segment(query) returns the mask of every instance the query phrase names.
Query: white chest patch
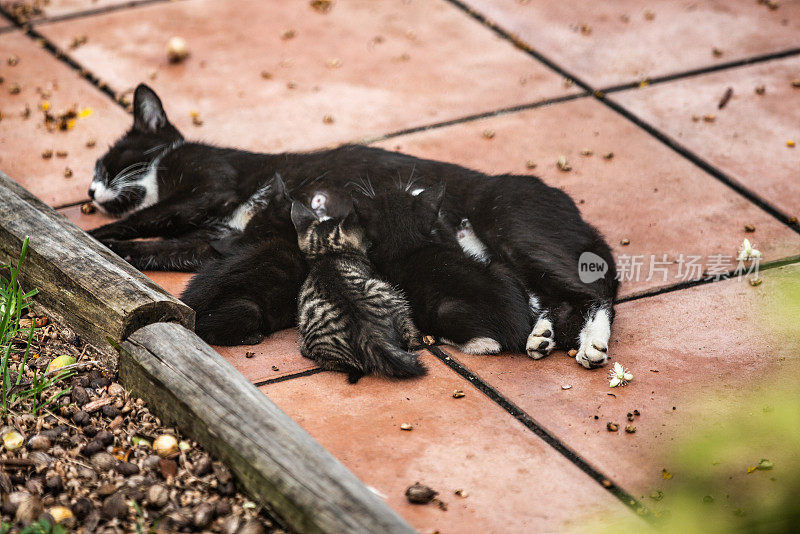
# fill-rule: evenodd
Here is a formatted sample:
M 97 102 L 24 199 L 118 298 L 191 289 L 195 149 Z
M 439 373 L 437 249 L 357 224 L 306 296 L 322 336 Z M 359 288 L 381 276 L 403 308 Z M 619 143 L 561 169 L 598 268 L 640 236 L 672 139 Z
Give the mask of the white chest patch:
M 158 200 L 157 161 L 155 165 L 151 164 L 148 168 L 146 172 L 135 184 L 145 189 L 145 195 L 143 200 L 137 209 L 141 209 L 155 204 Z

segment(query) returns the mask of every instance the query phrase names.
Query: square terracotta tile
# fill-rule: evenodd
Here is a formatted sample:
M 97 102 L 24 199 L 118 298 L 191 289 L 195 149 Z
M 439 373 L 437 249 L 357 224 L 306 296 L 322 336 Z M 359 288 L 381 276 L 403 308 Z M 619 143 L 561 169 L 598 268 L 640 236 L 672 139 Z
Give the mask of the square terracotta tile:
M 612 2 L 585 2 L 578 0 L 555 2 L 531 2 L 516 0 L 462 0 L 468 5 L 566 70 L 595 88 L 599 88 L 677 73 L 759 55 L 777 52 L 797 47 L 800 28 L 800 2 L 780 2 L 780 8 L 774 11 L 755 1 L 732 2 L 725 0 L 692 1 L 652 0 L 645 3 L 637 0 L 619 0 Z
M 335 3 L 326 15 L 315 11 L 308 3 L 198 0 L 190 2 L 160 3 L 131 10 L 41 26 L 37 29 L 62 47 L 76 34 L 88 34 L 88 42 L 70 54 L 117 91 L 132 90 L 139 81 L 151 84 L 163 98 L 170 119 L 190 138 L 269 151 L 310 149 L 530 102 L 578 91 L 563 87 L 562 79 L 446 2 L 396 2 L 368 0 Z M 190 56 L 183 64 L 169 65 L 165 50 L 167 41 L 176 34 L 186 38 Z M 197 111 L 204 124 L 193 127 L 192 111 Z
M 762 388 L 792 384 L 800 350 L 800 332 L 779 334 L 774 325 L 778 316 L 791 317 L 790 310 L 774 305 L 788 284 L 800 285 L 800 264 L 762 272 L 763 284 L 753 288 L 745 281 L 729 280 L 619 304 L 608 351 L 612 362 L 619 362 L 633 373 L 634 378 L 627 386 L 609 389 L 608 368 L 588 371 L 560 351 L 536 362 L 522 355 L 468 356 L 446 347 L 446 351 L 528 414 L 563 443 L 636 497 L 662 488 L 664 467 L 682 480 L 693 476 L 679 465 L 666 464 L 675 442 L 702 428 L 703 422 L 737 403 L 744 391 L 755 394 Z M 642 413 L 630 423 L 625 416 L 637 408 Z M 608 421 L 620 424 L 618 432 L 607 431 Z M 629 423 L 637 428 L 632 435 L 623 430 Z M 800 309 L 795 302 L 794 317 L 800 316 Z
M 689 262 L 713 274 L 718 265 L 730 270 L 736 267 L 735 254 L 746 236 L 764 253 L 764 262 L 797 254 L 800 249 L 800 236 L 745 199 L 594 99 L 585 98 L 550 106 L 437 129 L 384 141 L 379 145 L 423 157 L 453 162 L 490 173 L 538 174 L 549 185 L 563 189 L 575 199 L 584 217 L 604 234 L 612 248 L 620 270 L 621 296 L 698 277 Z M 560 155 L 565 155 L 573 170 L 564 173 L 555 166 Z M 745 224 L 754 224 L 756 233 L 746 233 Z M 537 165 L 533 172 L 525 167 L 528 160 Z M 495 133 L 489 140 L 482 133 L 488 129 Z M 580 155 L 584 148 L 593 151 L 591 156 Z M 520 206 L 520 209 L 541 209 L 537 206 Z M 615 155 L 610 160 L 602 156 L 610 152 Z
M 315 364 L 300 354 L 297 342 L 297 331 L 293 328 L 272 334 L 258 345 L 250 346 L 222 347 L 218 346 L 213 347 L 250 380 L 255 383 L 288 375 L 315 368 Z M 143 271 L 146 275 L 168 292 L 180 298 L 193 273 L 153 271 Z M 114 220 L 97 212 L 86 214 L 81 212 L 80 206 L 72 206 L 58 211 L 79 227 L 85 230 L 91 229 Z M 251 358 L 246 357 L 248 352 L 255 353 Z
M 0 35 L 0 48 L 3 52 L 0 73 L 4 80 L 0 90 L 3 96 L 0 105 L 4 117 L 0 123 L 0 169 L 46 203 L 56 206 L 77 202 L 86 197 L 96 159 L 103 153 L 107 144 L 123 133 L 130 120 L 123 110 L 67 66 L 56 59 L 24 34 L 16 31 Z M 74 127 L 65 131 L 49 131 L 44 120 L 43 102 L 48 102 L 52 115 L 63 113 L 73 108 L 88 115 L 75 120 Z M 10 66 L 5 57 L 14 55 L 18 58 L 17 66 Z M 94 146 L 86 147 L 90 138 L 96 141 Z M 19 87 L 18 94 L 10 94 L 15 85 Z M 46 160 L 42 155 L 46 150 L 52 153 Z M 57 156 L 60 151 L 66 152 L 65 158 Z M 68 168 L 72 173 L 69 178 L 64 174 Z
M 800 57 L 793 57 L 746 67 L 742 67 L 609 95 L 612 99 L 719 169 L 790 216 L 800 217 L 800 181 L 797 174 L 800 163 L 800 88 L 792 86 L 793 80 L 800 85 Z M 733 96 L 722 110 L 717 107 L 728 87 L 733 90 Z M 714 114 L 714 122 L 706 122 L 703 117 Z M 757 87 L 764 87 L 764 95 L 756 94 Z M 786 146 L 791 140 L 796 146 Z
M 348 384 L 343 374 L 327 372 L 261 387 L 262 391 L 385 500 L 420 532 L 556 532 L 580 524 L 589 517 L 605 517 L 609 511 L 626 516 L 631 513 L 608 492 L 456 374 L 427 353 L 423 357 L 430 374 L 422 379 L 393 382 L 368 376 L 354 385 Z M 408 503 L 404 495 L 406 488 L 418 481 L 432 487 L 447 505 L 447 512 L 440 510 L 435 504 L 415 505 Z M 581 496 L 580 510 L 571 505 L 577 495 Z M 413 431 L 400 430 L 402 423 L 412 424 Z M 457 389 L 465 392 L 464 398 L 452 398 Z M 459 488 L 466 492 L 466 497 L 455 496 Z

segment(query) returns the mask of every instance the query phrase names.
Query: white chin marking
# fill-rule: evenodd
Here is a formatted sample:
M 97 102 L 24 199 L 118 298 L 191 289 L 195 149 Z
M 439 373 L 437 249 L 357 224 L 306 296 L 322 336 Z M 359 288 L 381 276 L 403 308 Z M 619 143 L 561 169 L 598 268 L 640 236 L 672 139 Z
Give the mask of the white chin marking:
M 490 258 L 486 247 L 480 239 L 476 235 L 471 225 L 468 221 L 465 226 L 458 230 L 456 234 L 456 238 L 459 244 L 466 255 L 473 258 L 482 263 L 488 263 Z
M 535 324 L 527 340 L 526 347 L 526 351 L 529 356 L 534 359 L 539 359 L 550 354 L 555 346 L 553 324 L 545 315 L 542 315 Z
M 498 354 L 501 350 L 501 346 L 499 342 L 491 338 L 485 337 L 480 337 L 471 339 L 461 346 L 457 346 L 461 352 L 468 354 L 480 355 L 481 354 Z
M 424 190 L 424 188 L 415 188 L 410 192 L 411 196 L 417 196 L 423 192 Z
M 610 336 L 611 321 L 609 308 L 599 308 L 594 313 L 590 313 L 586 322 L 579 336 L 580 345 L 575 359 L 583 366 L 587 368 L 594 368 L 602 366 L 606 364 L 608 360 L 607 349 Z
M 99 206 L 99 203 L 106 203 L 115 200 L 118 194 L 118 192 L 114 190 L 107 187 L 104 183 L 100 182 L 93 182 L 91 188 L 94 192 L 94 197 L 95 204 Z

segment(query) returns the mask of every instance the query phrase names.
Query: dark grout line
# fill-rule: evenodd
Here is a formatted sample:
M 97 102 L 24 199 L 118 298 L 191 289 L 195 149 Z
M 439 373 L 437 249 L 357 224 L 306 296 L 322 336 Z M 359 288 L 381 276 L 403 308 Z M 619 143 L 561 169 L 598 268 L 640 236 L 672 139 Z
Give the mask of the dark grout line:
M 728 69 L 744 66 L 748 66 L 779 59 L 789 57 L 800 54 L 800 48 L 793 48 L 782 51 L 755 56 L 708 66 L 642 80 L 647 82 L 647 86 L 654 85 L 690 77 L 712 73 Z M 604 93 L 610 93 L 639 88 L 641 81 L 625 83 L 600 89 Z
M 130 0 L 123 3 L 72 12 L 52 17 L 44 17 L 30 20 L 25 23 L 31 25 L 41 25 L 94 16 L 117 11 L 160 3 L 174 2 L 176 0 Z
M 265 380 L 252 384 L 256 387 L 260 387 L 266 385 L 277 383 L 297 378 L 305 377 L 314 375 L 325 371 L 324 369 L 318 367 L 309 369 L 299 372 L 280 376 L 275 378 Z
M 436 123 L 413 127 L 362 140 L 362 144 L 370 144 L 401 136 L 417 133 L 429 130 L 451 126 L 482 119 L 495 117 L 569 101 L 589 96 L 589 92 L 583 91 L 578 93 L 551 98 L 501 109 L 461 117 Z
M 464 378 L 480 391 L 544 441 L 568 460 L 597 482 L 625 505 L 648 521 L 648 516 L 642 514 L 646 509 L 640 502 L 588 463 L 578 454 L 541 426 L 523 410 L 505 397 L 492 386 L 480 378 L 437 346 L 430 346 L 425 348 L 451 369 Z
M 118 105 L 124 109 L 127 107 L 119 100 L 114 92 L 108 85 L 62 50 L 57 47 L 54 43 L 28 24 L 21 24 L 0 4 L 0 14 L 12 22 L 15 26 L 23 31 L 30 38 L 62 62 L 78 73 L 78 75 L 93 85 L 98 90 L 107 96 Z
M 593 96 L 597 100 L 624 117 L 703 170 L 796 232 L 800 234 L 800 225 L 796 217 L 786 214 L 752 191 L 682 145 L 617 103 L 606 98 L 603 92 L 595 89 L 589 84 L 541 54 L 515 36 L 511 34 L 465 4 L 460 0 L 446 0 L 473 18 L 491 29 L 500 36 L 510 41 L 518 48 L 524 51 L 554 71 L 569 79 Z M 793 55 L 795 48 L 782 53 Z
M 737 270 L 731 270 L 717 278 L 716 277 L 696 279 L 678 283 L 673 285 L 663 286 L 639 292 L 617 299 L 614 304 L 619 304 L 669 293 L 688 288 L 730 280 L 738 276 Z M 775 260 L 759 265 L 758 270 L 759 273 L 792 264 L 800 263 L 800 255 L 797 255 Z

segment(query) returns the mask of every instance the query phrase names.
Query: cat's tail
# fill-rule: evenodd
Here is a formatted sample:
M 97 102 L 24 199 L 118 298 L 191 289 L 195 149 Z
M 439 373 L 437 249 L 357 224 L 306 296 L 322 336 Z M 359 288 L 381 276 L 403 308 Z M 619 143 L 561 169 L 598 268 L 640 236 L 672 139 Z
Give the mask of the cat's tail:
M 399 347 L 386 342 L 378 342 L 371 345 L 369 352 L 371 357 L 370 364 L 374 373 L 389 378 L 410 378 L 424 375 L 428 372 L 425 367 L 419 360 L 417 354 L 403 350 Z

